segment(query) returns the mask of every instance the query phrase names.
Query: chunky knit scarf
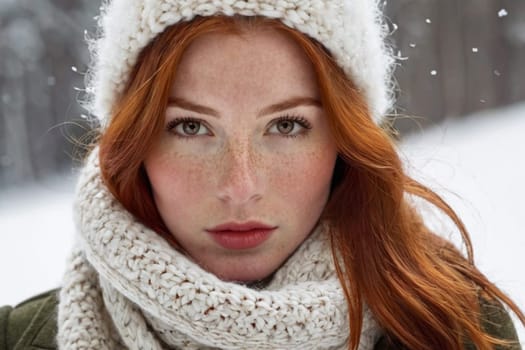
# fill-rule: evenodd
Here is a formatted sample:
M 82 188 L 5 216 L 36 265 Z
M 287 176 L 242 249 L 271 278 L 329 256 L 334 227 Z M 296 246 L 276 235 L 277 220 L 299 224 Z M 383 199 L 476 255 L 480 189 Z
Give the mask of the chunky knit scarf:
M 102 182 L 98 165 L 98 152 L 94 151 L 80 176 L 75 207 L 77 242 L 69 261 L 60 295 L 58 323 L 58 344 L 60 349 L 153 349 L 346 349 L 348 337 L 348 312 L 341 287 L 334 271 L 326 225 L 320 223 L 312 234 L 275 274 L 270 282 L 261 290 L 223 281 L 202 269 L 187 257 L 172 247 L 157 234 L 141 224 L 112 197 Z M 372 349 L 380 331 L 369 310 L 365 308 L 360 349 Z

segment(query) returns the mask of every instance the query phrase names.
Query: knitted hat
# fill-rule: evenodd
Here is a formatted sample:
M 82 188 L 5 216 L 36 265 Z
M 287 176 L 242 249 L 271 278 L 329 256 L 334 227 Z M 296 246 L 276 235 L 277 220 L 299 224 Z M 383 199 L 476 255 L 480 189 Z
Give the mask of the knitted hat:
M 141 50 L 155 37 L 169 26 L 182 21 L 188 21 L 197 16 L 229 15 L 263 16 L 278 19 L 286 25 L 314 38 L 325 46 L 349 77 L 363 93 L 375 121 L 380 122 L 385 113 L 393 106 L 393 90 L 392 75 L 394 60 L 391 50 L 384 42 L 387 31 L 377 0 L 111 0 L 103 3 L 99 20 L 99 29 L 100 37 L 90 44 L 94 64 L 87 76 L 88 110 L 104 124 L 107 120 L 113 105 L 126 86 L 131 71 Z

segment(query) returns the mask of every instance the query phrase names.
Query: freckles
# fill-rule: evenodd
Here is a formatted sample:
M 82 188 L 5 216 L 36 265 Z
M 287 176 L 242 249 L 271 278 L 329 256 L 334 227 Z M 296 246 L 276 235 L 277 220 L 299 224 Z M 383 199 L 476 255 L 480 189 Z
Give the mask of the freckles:
M 214 167 L 202 157 L 203 158 L 196 159 L 191 163 L 186 165 L 185 173 L 186 181 L 187 185 L 191 186 L 197 191 L 202 191 L 211 181 L 216 174 L 214 171 Z
M 279 188 L 285 193 L 296 193 L 305 191 L 305 186 L 316 187 L 316 181 L 321 177 L 323 172 L 319 168 L 323 162 L 323 152 L 314 150 L 288 156 L 282 156 L 275 159 L 272 164 L 272 180 L 277 188 Z
M 181 193 L 186 193 L 187 195 L 194 196 L 201 190 L 203 185 L 212 174 L 212 169 L 206 165 L 206 157 L 195 155 L 186 155 L 175 153 L 173 153 L 164 158 L 163 163 L 163 167 L 167 176 L 165 180 L 169 184 L 174 187 L 176 192 Z

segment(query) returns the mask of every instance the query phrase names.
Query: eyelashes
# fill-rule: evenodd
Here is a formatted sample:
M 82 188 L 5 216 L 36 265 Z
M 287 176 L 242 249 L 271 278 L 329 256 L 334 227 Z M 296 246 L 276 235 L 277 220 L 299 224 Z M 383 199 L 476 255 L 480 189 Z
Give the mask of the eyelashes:
M 189 137 L 201 135 L 199 132 L 204 123 L 204 121 L 195 118 L 187 117 L 177 118 L 169 122 L 166 126 L 166 131 L 171 132 L 178 136 L 183 137 Z M 182 127 L 182 131 L 188 135 L 183 135 L 179 129 L 179 127 Z M 211 136 L 211 132 L 208 130 L 209 136 Z M 204 128 L 209 129 L 207 127 Z
M 312 126 L 310 122 L 305 118 L 301 116 L 287 115 L 285 115 L 273 120 L 271 124 L 273 125 L 277 125 L 279 123 L 288 123 L 290 122 L 299 124 L 304 129 L 308 130 L 312 129 Z
M 294 138 L 300 136 L 305 136 L 312 127 L 311 123 L 305 118 L 301 116 L 293 116 L 287 115 L 275 119 L 270 123 L 271 127 L 267 130 L 270 131 L 277 130 L 277 133 L 269 133 L 272 134 L 276 134 L 288 138 Z M 295 128 L 298 124 L 299 128 Z
M 272 120 L 270 123 L 266 133 L 279 135 L 285 137 L 294 137 L 306 135 L 311 128 L 312 130 L 312 124 L 307 119 L 302 116 L 296 115 L 285 115 Z M 168 122 L 166 126 L 166 131 L 172 133 L 178 137 L 183 138 L 190 138 L 198 136 L 213 136 L 213 134 L 210 130 L 205 121 L 201 119 L 189 117 L 181 117 Z

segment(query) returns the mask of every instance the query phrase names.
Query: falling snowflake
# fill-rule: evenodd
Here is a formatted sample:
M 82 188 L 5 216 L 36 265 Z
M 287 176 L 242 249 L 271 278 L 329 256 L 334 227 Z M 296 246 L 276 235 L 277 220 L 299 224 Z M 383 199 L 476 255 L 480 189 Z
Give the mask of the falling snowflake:
M 498 70 L 495 70 L 493 71 L 494 75 L 499 76 L 497 77 L 501 76 L 501 74 Z
M 435 70 L 431 70 L 430 74 L 433 76 L 436 76 L 437 75 L 437 71 Z
M 416 47 L 416 44 L 415 43 L 411 43 L 410 42 L 409 47 L 414 48 Z
M 480 99 L 480 103 L 486 103 L 486 100 L 482 99 Z
M 508 13 L 506 9 L 502 8 L 498 13 L 498 17 L 504 17 L 508 15 Z
M 47 79 L 47 84 L 50 86 L 54 86 L 56 83 L 56 78 L 53 76 L 49 76 Z
M 473 53 L 477 53 L 478 52 L 478 48 L 477 47 L 473 47 L 472 50 Z
M 428 24 L 431 24 L 432 23 L 431 20 L 432 19 L 426 18 L 425 22 Z
M 402 51 L 398 50 L 396 57 L 399 60 L 404 61 L 408 60 L 408 57 L 403 57 L 401 52 Z
M 76 66 L 72 66 L 71 68 L 73 72 L 78 72 L 78 70 Z

